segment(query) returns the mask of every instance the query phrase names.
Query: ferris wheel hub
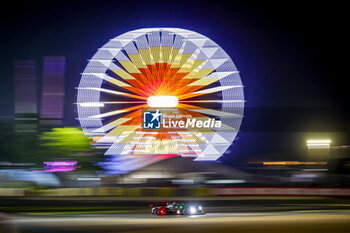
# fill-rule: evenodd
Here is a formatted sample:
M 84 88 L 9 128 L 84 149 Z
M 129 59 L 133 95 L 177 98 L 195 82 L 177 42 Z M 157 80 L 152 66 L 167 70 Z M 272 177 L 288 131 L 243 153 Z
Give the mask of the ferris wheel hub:
M 147 104 L 151 107 L 175 107 L 177 106 L 179 101 L 177 97 L 175 96 L 150 96 L 147 100 Z

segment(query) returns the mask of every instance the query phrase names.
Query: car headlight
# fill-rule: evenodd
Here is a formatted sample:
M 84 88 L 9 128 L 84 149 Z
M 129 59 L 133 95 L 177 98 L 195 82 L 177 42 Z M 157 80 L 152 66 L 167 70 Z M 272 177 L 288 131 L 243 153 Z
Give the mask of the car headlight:
M 190 213 L 192 214 L 196 213 L 196 208 L 192 207 L 190 207 Z
M 199 208 L 197 209 L 202 210 L 202 207 L 200 206 L 197 207 Z

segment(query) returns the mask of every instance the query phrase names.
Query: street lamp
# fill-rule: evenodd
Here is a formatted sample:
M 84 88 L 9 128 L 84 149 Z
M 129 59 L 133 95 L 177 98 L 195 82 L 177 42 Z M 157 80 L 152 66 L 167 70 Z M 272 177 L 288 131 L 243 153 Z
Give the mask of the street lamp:
M 328 149 L 330 148 L 331 140 L 327 139 L 324 139 L 320 140 L 307 140 L 307 145 L 308 149 Z

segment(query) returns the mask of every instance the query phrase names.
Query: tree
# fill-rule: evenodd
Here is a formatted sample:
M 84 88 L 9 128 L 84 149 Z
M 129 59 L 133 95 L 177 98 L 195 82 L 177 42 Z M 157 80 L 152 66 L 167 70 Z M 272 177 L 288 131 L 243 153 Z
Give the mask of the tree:
M 78 165 L 82 166 L 83 169 L 91 169 L 94 165 L 98 158 L 99 154 L 97 150 L 91 148 L 90 140 L 84 135 L 81 129 L 77 128 L 69 127 L 64 128 L 53 128 L 51 131 L 45 132 L 40 136 L 40 153 L 42 156 L 42 158 L 46 157 L 46 161 L 52 159 L 69 158 L 73 159 L 78 160 Z

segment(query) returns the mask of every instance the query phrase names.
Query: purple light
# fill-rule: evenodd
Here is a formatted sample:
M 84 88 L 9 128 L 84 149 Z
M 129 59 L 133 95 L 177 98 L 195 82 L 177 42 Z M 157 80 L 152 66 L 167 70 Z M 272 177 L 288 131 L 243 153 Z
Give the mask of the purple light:
M 75 168 L 79 168 L 79 166 L 75 166 L 77 163 L 77 161 L 47 161 L 43 162 L 45 170 L 35 170 L 32 172 L 67 172 L 72 171 L 77 169 Z
M 52 56 L 45 56 L 44 59 L 43 71 L 42 88 L 41 113 L 41 118 L 46 119 L 41 121 L 43 125 L 46 124 L 61 125 L 63 116 L 64 96 L 64 82 L 66 61 L 65 57 L 59 56 L 50 57 Z
M 74 167 L 70 168 L 56 168 L 41 170 L 35 170 L 32 172 L 67 172 L 72 171 L 77 169 Z
M 73 166 L 77 164 L 77 161 L 55 161 L 51 162 L 44 162 L 44 164 L 48 167 L 66 166 Z

